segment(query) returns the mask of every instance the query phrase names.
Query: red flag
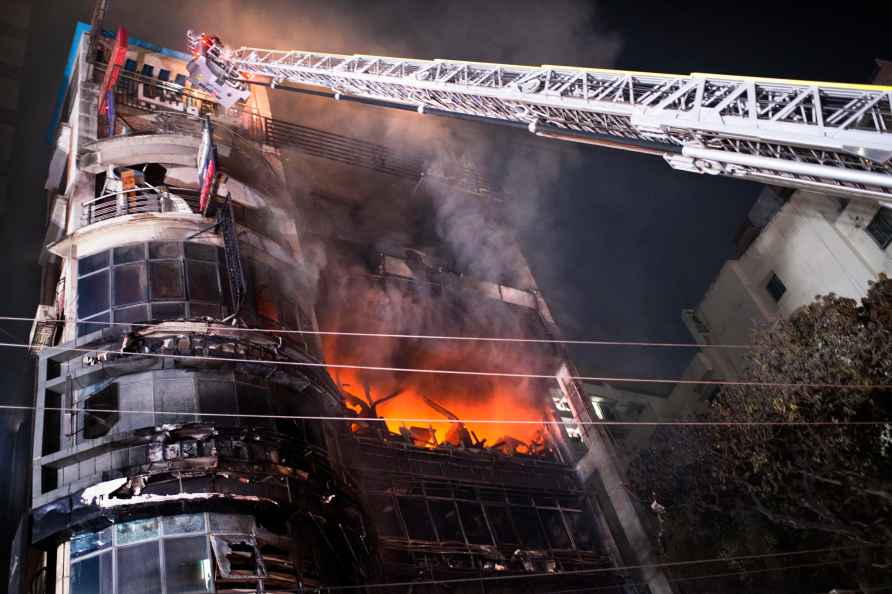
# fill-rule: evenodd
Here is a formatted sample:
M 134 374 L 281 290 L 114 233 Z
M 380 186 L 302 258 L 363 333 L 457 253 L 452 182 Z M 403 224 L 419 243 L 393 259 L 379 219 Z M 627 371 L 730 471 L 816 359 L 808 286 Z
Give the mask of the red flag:
M 128 44 L 127 30 L 123 27 L 119 27 L 116 34 L 115 43 L 106 66 L 106 69 L 99 95 L 100 97 L 99 114 L 106 114 L 107 106 L 107 102 L 106 97 L 109 90 L 113 90 L 116 85 L 126 59 Z

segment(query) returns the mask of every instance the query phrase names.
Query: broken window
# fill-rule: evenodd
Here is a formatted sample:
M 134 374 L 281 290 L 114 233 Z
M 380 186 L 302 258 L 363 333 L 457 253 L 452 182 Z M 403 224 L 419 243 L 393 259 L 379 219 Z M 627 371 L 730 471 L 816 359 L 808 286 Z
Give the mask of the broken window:
M 570 539 L 567 533 L 559 510 L 545 509 L 540 509 L 538 512 L 544 526 L 548 542 L 552 549 L 568 549 L 572 548 Z
M 371 510 L 375 518 L 375 525 L 380 536 L 402 537 L 405 536 L 399 526 L 395 508 L 392 498 L 388 495 L 372 496 L 369 501 Z
M 82 435 L 84 439 L 95 439 L 106 435 L 117 422 L 119 418 L 118 411 L 119 406 L 118 395 L 118 385 L 108 380 L 81 391 L 83 414 Z
M 501 545 L 516 545 L 518 542 L 511 521 L 511 519 L 506 508 L 502 506 L 492 505 L 487 505 L 485 508 L 487 516 L 494 533 L 497 543 Z
M 515 528 L 516 528 L 522 544 L 525 548 L 532 549 L 544 549 L 546 545 L 545 539 L 540 525 L 538 516 L 535 509 L 530 507 L 511 507 L 511 514 Z
M 424 500 L 404 497 L 398 498 L 400 510 L 405 524 L 408 531 L 409 538 L 423 540 L 434 540 L 434 533 L 428 513 L 427 507 Z
M 458 518 L 458 513 L 452 501 L 432 500 L 429 503 L 432 516 L 434 520 L 440 541 L 447 541 L 464 542 L 464 540 Z
M 457 504 L 461 515 L 461 519 L 465 534 L 469 543 L 489 545 L 493 544 L 492 540 L 482 509 L 479 504 L 474 503 L 461 502 Z
M 117 562 L 117 592 L 126 592 L 130 594 L 156 594 L 161 591 L 160 557 L 157 542 L 153 541 L 124 547 L 116 548 Z
M 217 568 L 221 577 L 235 579 L 239 578 L 246 579 L 253 579 L 257 577 L 265 577 L 265 569 L 260 561 L 261 557 L 254 536 L 249 534 L 240 534 L 236 535 L 211 535 L 211 543 Z
M 580 512 L 565 512 L 568 524 L 572 533 L 576 548 L 577 550 L 591 551 L 595 544 L 595 539 L 593 522 L 587 513 Z

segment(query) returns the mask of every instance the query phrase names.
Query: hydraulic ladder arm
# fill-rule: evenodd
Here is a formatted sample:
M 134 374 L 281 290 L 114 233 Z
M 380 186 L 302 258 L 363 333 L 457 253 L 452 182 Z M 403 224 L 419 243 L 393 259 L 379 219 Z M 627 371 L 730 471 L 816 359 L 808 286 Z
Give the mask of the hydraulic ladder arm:
M 415 108 L 420 112 L 467 116 L 525 126 L 536 135 L 661 155 L 675 169 L 741 178 L 853 198 L 873 198 L 892 204 L 892 87 L 702 74 L 681 75 L 558 66 L 522 66 L 446 60 L 425 60 L 247 48 L 229 50 L 212 36 L 188 34 L 192 50 L 211 61 L 236 85 L 267 77 L 272 85 L 307 85 L 326 88 L 337 98 L 350 97 Z

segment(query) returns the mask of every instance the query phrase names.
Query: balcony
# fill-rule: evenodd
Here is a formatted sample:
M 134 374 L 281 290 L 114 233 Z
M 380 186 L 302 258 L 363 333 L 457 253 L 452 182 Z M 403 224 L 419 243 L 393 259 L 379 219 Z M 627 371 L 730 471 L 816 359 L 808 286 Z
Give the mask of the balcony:
M 146 213 L 172 213 L 199 214 L 199 195 L 197 191 L 180 188 L 174 193 L 163 187 L 159 188 L 148 184 L 142 184 L 134 188 L 117 192 L 110 192 L 82 204 L 80 224 L 84 227 L 99 222 L 122 216 Z

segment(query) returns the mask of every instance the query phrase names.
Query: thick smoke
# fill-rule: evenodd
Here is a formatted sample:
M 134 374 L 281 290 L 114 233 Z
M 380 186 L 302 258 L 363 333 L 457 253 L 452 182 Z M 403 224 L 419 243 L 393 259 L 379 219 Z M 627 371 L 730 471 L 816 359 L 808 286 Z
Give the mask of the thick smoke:
M 295 48 L 341 53 L 362 53 L 527 64 L 566 64 L 601 67 L 610 66 L 621 48 L 620 38 L 601 23 L 597 3 L 580 0 L 503 0 L 463 3 L 446 0 L 358 3 L 345 0 L 267 0 L 259 4 L 236 0 L 219 0 L 212 3 L 172 3 L 163 10 L 146 4 L 113 5 L 108 21 L 128 23 L 133 33 L 172 47 L 182 47 L 184 28 L 215 32 L 228 44 L 288 49 Z M 460 267 L 472 275 L 524 285 L 531 281 L 516 274 L 524 267 L 514 236 L 536 222 L 555 179 L 574 159 L 576 151 L 571 147 L 556 148 L 520 130 L 507 130 L 488 125 L 439 120 L 435 117 L 370 108 L 346 109 L 328 100 L 290 99 L 288 108 L 277 110 L 276 116 L 398 147 L 407 155 L 426 157 L 428 173 L 456 169 L 456 161 L 470 162 L 505 193 L 506 200 L 495 205 L 449 188 L 455 183 L 425 184 L 434 198 L 436 227 L 443 240 L 449 244 Z

